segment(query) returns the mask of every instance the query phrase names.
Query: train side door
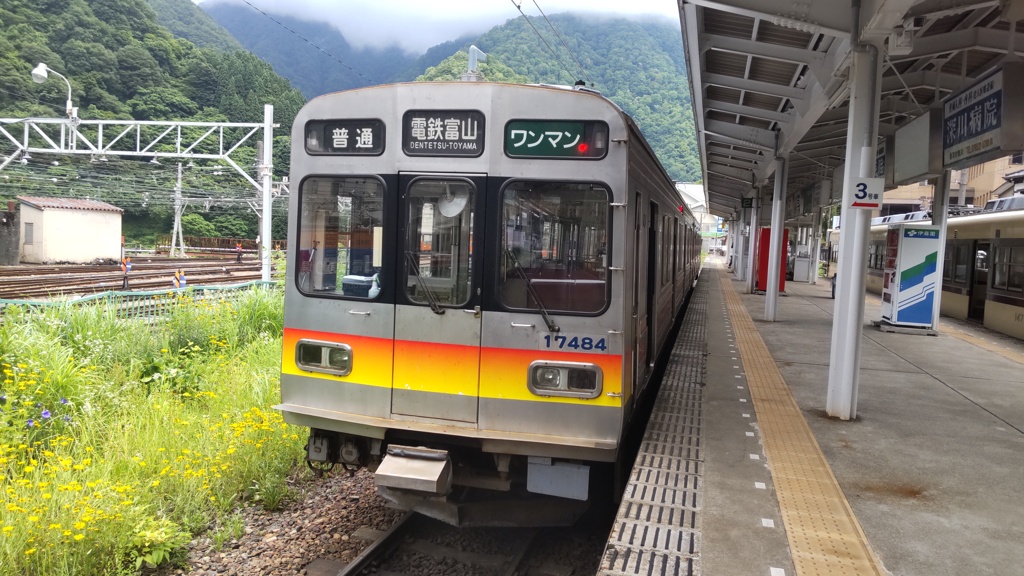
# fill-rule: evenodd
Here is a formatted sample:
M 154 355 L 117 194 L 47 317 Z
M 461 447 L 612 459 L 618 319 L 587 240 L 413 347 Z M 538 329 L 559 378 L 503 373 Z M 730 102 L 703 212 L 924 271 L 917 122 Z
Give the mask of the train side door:
M 470 423 L 477 422 L 478 412 L 481 319 L 480 291 L 482 247 L 473 245 L 483 240 L 481 211 L 486 188 L 484 176 L 402 175 L 398 178 L 401 197 L 399 214 L 400 228 L 398 245 L 394 367 L 392 389 L 392 412 L 396 417 L 407 416 Z
M 648 229 L 646 267 L 647 275 L 645 296 L 646 300 L 645 313 L 646 317 L 647 331 L 644 360 L 645 365 L 642 374 L 645 381 L 650 374 L 654 363 L 654 346 L 657 340 L 656 293 L 658 282 L 657 276 L 659 252 L 658 240 L 659 234 L 659 216 L 657 203 L 651 202 Z
M 989 256 L 991 252 L 991 245 L 987 242 L 977 242 L 975 248 L 973 267 L 973 275 L 968 315 L 969 319 L 983 321 L 989 277 Z

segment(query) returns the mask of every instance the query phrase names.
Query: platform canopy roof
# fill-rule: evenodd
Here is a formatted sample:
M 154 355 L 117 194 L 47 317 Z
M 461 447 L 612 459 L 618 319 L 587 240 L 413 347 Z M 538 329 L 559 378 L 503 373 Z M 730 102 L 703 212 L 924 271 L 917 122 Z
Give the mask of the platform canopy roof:
M 853 10 L 849 0 L 680 0 L 680 13 L 700 154 L 710 213 L 728 218 L 739 214 L 743 198 L 755 196 L 757 186 L 772 186 L 778 155 L 788 156 L 787 188 L 790 193 L 801 191 L 833 176 L 833 171 L 845 161 Z M 861 41 L 878 45 L 883 60 L 879 135 L 888 135 L 1002 61 L 1013 46 L 1018 54 L 1024 53 L 1024 34 L 1012 33 L 1009 19 L 1024 19 L 1024 0 L 862 0 L 857 28 Z M 834 191 L 831 198 L 841 199 L 841 191 Z

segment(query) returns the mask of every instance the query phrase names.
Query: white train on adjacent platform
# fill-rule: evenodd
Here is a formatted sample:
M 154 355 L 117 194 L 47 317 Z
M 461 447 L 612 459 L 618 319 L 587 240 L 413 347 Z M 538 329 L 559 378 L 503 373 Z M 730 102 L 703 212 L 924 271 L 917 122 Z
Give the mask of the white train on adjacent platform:
M 942 292 L 940 310 L 943 315 L 982 322 L 985 327 L 1024 340 L 1024 210 L 1000 210 L 961 216 L 950 216 L 947 221 L 945 254 L 942 269 Z M 888 225 L 872 225 L 868 254 L 867 290 L 874 293 L 881 294 L 885 261 L 885 239 Z M 930 224 L 930 215 L 906 221 L 910 224 Z

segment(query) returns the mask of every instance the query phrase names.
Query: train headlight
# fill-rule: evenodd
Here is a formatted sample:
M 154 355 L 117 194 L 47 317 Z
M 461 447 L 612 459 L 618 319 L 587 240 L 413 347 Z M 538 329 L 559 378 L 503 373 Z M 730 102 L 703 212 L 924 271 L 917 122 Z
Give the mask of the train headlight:
M 597 365 L 585 363 L 536 361 L 530 365 L 528 372 L 528 387 L 532 393 L 541 396 L 562 396 L 582 398 L 594 398 L 600 395 L 602 387 L 603 372 Z
M 351 373 L 353 361 L 353 355 L 351 347 L 345 344 L 311 340 L 299 340 L 296 345 L 296 364 L 302 370 L 327 373 L 342 376 L 346 376 Z
M 537 388 L 548 389 L 558 389 L 559 385 L 561 372 L 558 368 L 541 366 L 535 372 L 533 382 Z

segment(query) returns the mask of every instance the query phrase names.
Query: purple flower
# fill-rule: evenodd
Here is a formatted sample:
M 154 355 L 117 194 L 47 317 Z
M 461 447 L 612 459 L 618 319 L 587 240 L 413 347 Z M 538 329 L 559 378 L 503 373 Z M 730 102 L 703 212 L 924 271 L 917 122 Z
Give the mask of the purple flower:
M 71 420 L 70 416 L 65 415 L 63 418 L 65 422 L 70 422 Z
M 33 419 L 29 419 L 27 422 L 27 427 L 32 428 L 35 424 Z
M 43 410 L 40 416 L 44 419 L 48 419 L 52 416 L 49 410 Z
M 68 404 L 68 400 L 67 399 L 62 397 L 60 401 L 60 403 L 64 405 Z

